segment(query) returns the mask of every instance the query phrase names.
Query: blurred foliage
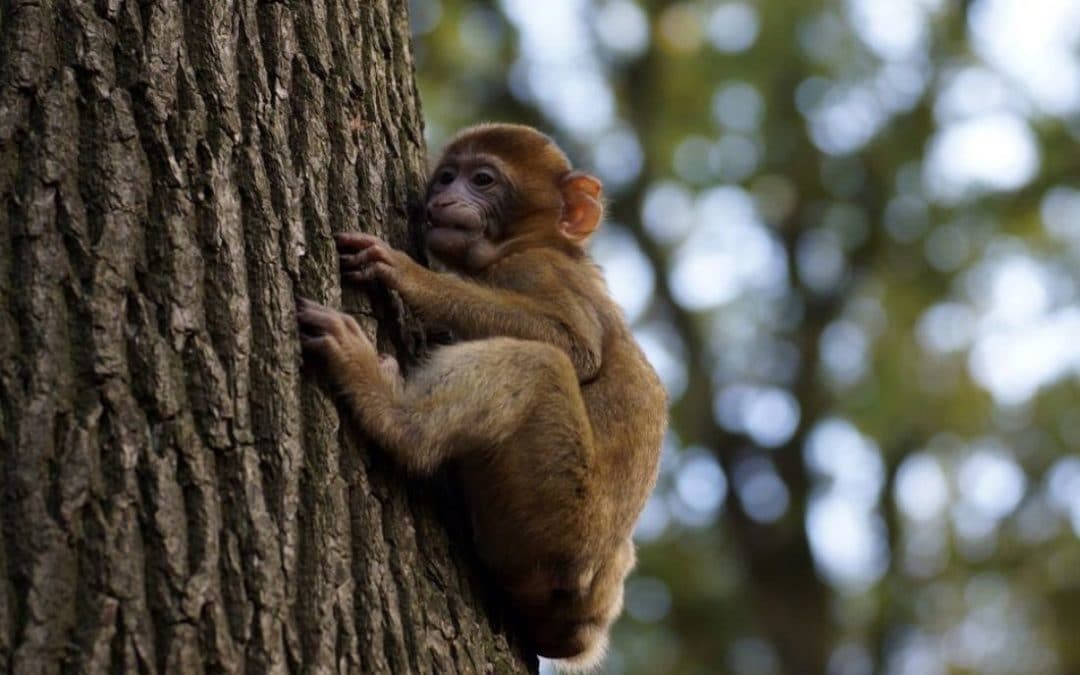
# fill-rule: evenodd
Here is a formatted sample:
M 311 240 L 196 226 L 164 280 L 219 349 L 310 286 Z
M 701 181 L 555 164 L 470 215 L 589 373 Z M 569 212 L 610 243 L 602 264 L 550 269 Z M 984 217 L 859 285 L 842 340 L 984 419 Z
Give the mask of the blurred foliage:
M 551 133 L 579 164 L 603 177 L 613 205 L 592 250 L 672 394 L 672 429 L 657 490 L 639 524 L 640 565 L 627 586 L 627 615 L 618 623 L 605 673 L 797 674 L 1080 673 L 1080 308 L 1080 152 L 1080 8 L 1075 0 L 888 0 L 715 2 L 413 0 L 416 61 L 431 146 L 438 147 L 456 128 L 489 118 L 534 124 Z

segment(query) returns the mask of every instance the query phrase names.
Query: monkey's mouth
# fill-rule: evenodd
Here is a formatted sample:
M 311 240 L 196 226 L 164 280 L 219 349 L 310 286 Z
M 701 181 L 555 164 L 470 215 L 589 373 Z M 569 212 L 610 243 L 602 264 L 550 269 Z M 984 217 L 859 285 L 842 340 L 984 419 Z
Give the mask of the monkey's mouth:
M 430 221 L 430 230 L 443 230 L 456 231 L 466 233 L 477 231 L 476 226 L 470 223 L 447 221 Z
M 426 235 L 428 248 L 438 255 L 456 257 L 465 255 L 468 250 L 478 239 L 482 238 L 483 231 L 471 223 L 448 221 L 431 221 L 431 226 Z
M 474 233 L 482 231 L 483 225 L 474 218 L 467 217 L 463 214 L 447 213 L 436 214 L 429 215 L 429 222 L 431 230 L 452 230 L 467 233 Z
M 429 228 L 427 235 L 429 246 L 445 249 L 454 249 L 467 246 L 484 234 L 483 224 L 471 218 L 455 218 L 453 214 L 440 214 L 441 217 L 429 217 Z

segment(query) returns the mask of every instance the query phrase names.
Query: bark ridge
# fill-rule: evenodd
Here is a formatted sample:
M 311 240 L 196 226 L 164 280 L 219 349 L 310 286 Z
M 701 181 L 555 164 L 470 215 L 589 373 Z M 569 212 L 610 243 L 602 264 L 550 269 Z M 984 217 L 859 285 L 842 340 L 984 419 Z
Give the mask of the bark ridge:
M 348 439 L 331 404 L 300 371 L 293 315 L 295 291 L 330 302 L 340 301 L 331 233 L 361 226 L 406 247 L 415 240 L 424 151 L 404 0 L 229 1 L 9 0 L 0 4 L 0 672 L 320 673 L 515 672 L 524 669 L 505 639 L 491 628 L 462 546 L 446 536 L 455 497 L 401 481 L 392 468 Z M 374 308 L 347 297 L 388 346 L 413 350 L 416 330 L 390 303 Z

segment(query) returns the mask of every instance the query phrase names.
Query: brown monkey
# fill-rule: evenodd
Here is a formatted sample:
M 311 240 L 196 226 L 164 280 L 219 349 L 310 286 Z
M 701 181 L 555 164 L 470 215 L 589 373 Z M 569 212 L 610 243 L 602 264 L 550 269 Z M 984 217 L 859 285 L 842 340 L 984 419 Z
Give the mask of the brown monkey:
M 305 356 L 322 361 L 349 409 L 366 431 L 407 470 L 426 475 L 451 458 L 459 461 L 479 555 L 520 614 L 539 655 L 565 660 L 563 668 L 588 668 L 602 659 L 609 627 L 621 610 L 624 580 L 635 561 L 630 531 L 655 482 L 666 415 L 665 393 L 582 246 L 602 219 L 601 185 L 597 179 L 572 169 L 565 155 L 549 138 L 529 127 L 500 124 L 471 127 L 452 140 L 437 165 L 428 189 L 428 251 L 450 271 L 432 272 L 370 234 L 344 233 L 337 237 L 343 279 L 356 282 L 379 281 L 398 292 L 426 323 L 450 328 L 460 342 L 439 349 L 404 380 L 391 357 L 380 357 L 350 316 L 300 299 L 298 317 Z

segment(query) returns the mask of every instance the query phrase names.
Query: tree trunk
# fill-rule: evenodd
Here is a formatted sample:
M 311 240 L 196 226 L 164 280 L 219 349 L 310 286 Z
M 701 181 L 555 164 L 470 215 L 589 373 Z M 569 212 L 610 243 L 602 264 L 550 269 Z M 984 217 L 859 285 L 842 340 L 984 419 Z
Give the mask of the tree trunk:
M 351 441 L 332 404 L 300 370 L 294 315 L 294 293 L 340 302 L 331 232 L 363 227 L 406 247 L 416 240 L 424 154 L 404 0 L 328 0 L 292 3 L 220 0 L 3 1 L 0 13 L 0 671 L 31 674 L 61 672 L 397 673 L 520 672 L 530 668 L 502 634 L 466 556 L 457 497 L 440 482 L 408 483 L 377 454 Z M 390 298 L 371 307 L 361 295 L 346 302 L 373 330 L 380 316 L 380 343 L 409 359 L 420 346 L 419 333 Z

